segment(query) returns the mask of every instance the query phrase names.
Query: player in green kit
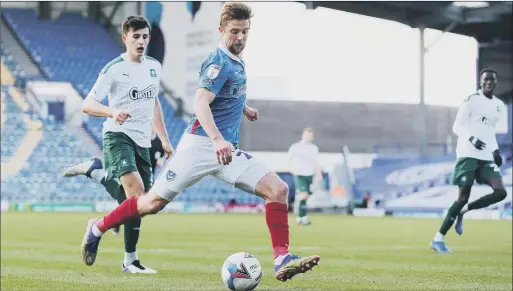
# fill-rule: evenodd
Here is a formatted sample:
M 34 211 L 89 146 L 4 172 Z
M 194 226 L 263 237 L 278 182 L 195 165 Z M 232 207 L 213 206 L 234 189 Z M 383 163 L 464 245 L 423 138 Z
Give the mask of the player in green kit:
M 319 151 L 317 146 L 312 143 L 314 135 L 313 129 L 308 127 L 303 130 L 301 140 L 291 145 L 288 152 L 289 160 L 291 167 L 291 171 L 294 175 L 295 180 L 296 196 L 299 200 L 299 209 L 296 221 L 298 225 L 308 225 L 312 223 L 307 216 L 307 201 L 312 192 L 310 188 L 316 174 L 319 179 L 322 179 L 322 174 L 318 159 L 318 155 Z
M 453 128 L 454 133 L 458 136 L 456 153 L 457 157 L 456 165 L 453 174 L 453 183 L 459 187 L 459 197 L 449 209 L 446 217 L 431 243 L 431 248 L 440 253 L 448 253 L 452 251 L 445 245 L 445 235 L 456 220 L 455 230 L 459 234 L 463 234 L 463 217 L 466 212 L 487 207 L 503 200 L 508 196 L 504 187 L 499 167 L 503 163 L 500 155 L 496 138 L 495 127 L 505 106 L 501 100 L 495 97 L 493 93 L 497 83 L 497 73 L 492 69 L 485 69 L 480 72 L 480 90 L 465 99 L 458 111 Z M 487 184 L 492 188 L 493 192 L 467 204 L 474 181 L 480 184 Z
M 109 63 L 102 69 L 96 82 L 83 104 L 83 112 L 93 116 L 108 117 L 103 125 L 103 138 L 104 166 L 99 158 L 94 158 L 89 161 L 70 167 L 65 171 L 64 176 L 68 177 L 82 174 L 102 183 L 113 198 L 117 200 L 120 204 L 128 198 L 142 195 L 152 187 L 153 178 L 150 154 L 152 125 L 162 141 L 162 145 L 168 157 L 174 152 L 167 133 L 158 96 L 161 71 L 161 64 L 156 60 L 144 55 L 150 36 L 150 25 L 144 17 L 136 16 L 130 16 L 122 24 L 122 39 L 126 46 L 126 52 Z M 125 256 L 122 266 L 122 271 L 130 273 L 156 273 L 156 271 L 141 264 L 136 253 L 136 245 L 138 241 L 141 223 L 141 218 L 134 218 L 124 222 Z M 108 95 L 109 106 L 104 106 L 100 102 Z

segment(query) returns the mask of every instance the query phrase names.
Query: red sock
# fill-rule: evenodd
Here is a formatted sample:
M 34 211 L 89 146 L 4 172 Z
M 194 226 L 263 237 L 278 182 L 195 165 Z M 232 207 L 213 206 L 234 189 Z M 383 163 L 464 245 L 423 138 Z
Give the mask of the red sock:
M 134 196 L 129 198 L 124 201 L 117 207 L 112 211 L 101 219 L 96 222 L 96 225 L 100 231 L 104 233 L 109 229 L 122 224 L 126 221 L 132 218 L 140 217 L 139 213 L 137 209 L 137 203 L 138 197 Z
M 277 202 L 271 202 L 266 204 L 266 222 L 268 226 L 270 233 L 274 254 L 274 259 L 280 255 L 284 255 L 288 253 L 289 243 L 289 236 L 288 213 L 288 209 L 286 204 Z

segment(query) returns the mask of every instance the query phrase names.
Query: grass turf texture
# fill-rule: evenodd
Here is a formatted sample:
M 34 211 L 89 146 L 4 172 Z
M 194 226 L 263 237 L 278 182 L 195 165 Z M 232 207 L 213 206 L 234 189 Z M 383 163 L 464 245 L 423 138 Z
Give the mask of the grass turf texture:
M 299 275 L 284 283 L 275 279 L 269 235 L 263 214 L 164 214 L 143 218 L 138 253 L 142 263 L 159 271 L 158 275 L 138 275 L 121 273 L 123 255 L 123 235 L 113 236 L 110 231 L 103 236 L 96 264 L 89 268 L 81 261 L 80 246 L 87 219 L 96 215 L 89 213 L 1 213 L 1 290 L 227 290 L 221 279 L 221 265 L 230 254 L 244 250 L 255 255 L 263 266 L 264 276 L 257 290 L 512 290 L 512 225 L 510 221 L 465 221 L 465 233 L 461 238 L 451 229 L 447 238 L 448 246 L 453 249 L 454 254 L 437 254 L 430 250 L 429 243 L 441 223 L 441 219 L 366 218 L 341 216 L 311 215 L 313 225 L 301 228 L 294 223 L 296 217 L 290 216 L 291 251 L 303 255 L 321 255 L 320 265 L 311 272 Z

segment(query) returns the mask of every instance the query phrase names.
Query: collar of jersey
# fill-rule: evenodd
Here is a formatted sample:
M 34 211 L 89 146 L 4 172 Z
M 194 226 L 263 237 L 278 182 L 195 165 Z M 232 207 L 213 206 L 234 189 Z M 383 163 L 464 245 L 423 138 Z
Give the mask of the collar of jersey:
M 141 61 L 141 63 L 139 63 L 135 62 L 128 57 L 126 53 L 126 52 L 120 55 L 125 61 L 130 62 L 137 64 L 141 64 L 146 60 L 146 56 L 144 54 Z
M 232 59 L 240 63 L 244 66 L 244 64 L 243 60 L 239 57 L 230 52 L 222 42 L 221 42 L 218 47 L 226 54 Z

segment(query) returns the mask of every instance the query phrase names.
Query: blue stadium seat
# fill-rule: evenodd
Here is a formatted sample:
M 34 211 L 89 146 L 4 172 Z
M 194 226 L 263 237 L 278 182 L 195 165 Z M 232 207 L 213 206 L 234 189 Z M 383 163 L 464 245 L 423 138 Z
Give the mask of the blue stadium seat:
M 8 25 L 12 28 L 33 59 L 39 64 L 44 74 L 53 81 L 59 81 L 70 82 L 83 98 L 87 96 L 103 66 L 121 54 L 122 50 L 103 26 L 82 15 L 73 13 L 65 13 L 55 20 L 40 20 L 34 9 L 2 8 L 2 13 Z M 171 143 L 176 146 L 181 137 L 186 126 L 185 121 L 181 118 L 176 118 L 174 109 L 164 98 L 160 97 L 167 128 L 170 135 Z M 101 129 L 105 118 L 89 117 L 84 126 L 100 145 L 101 143 Z M 75 38 L 76 31 L 80 31 L 88 38 Z M 106 98 L 103 103 L 107 104 Z

